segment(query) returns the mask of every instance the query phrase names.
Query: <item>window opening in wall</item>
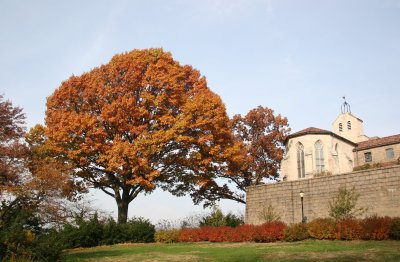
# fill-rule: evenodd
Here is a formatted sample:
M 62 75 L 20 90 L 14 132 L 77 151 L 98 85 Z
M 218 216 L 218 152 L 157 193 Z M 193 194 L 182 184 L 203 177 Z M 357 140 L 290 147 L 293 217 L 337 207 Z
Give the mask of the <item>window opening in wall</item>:
M 315 144 L 315 154 L 316 166 L 316 170 L 319 172 L 321 172 L 325 170 L 324 163 L 323 146 L 321 142 L 321 141 L 318 140 Z
M 305 177 L 305 173 L 304 156 L 304 148 L 302 144 L 300 142 L 297 147 L 297 158 L 298 176 L 299 178 L 303 178 Z
M 347 129 L 350 130 L 351 130 L 351 122 L 349 121 L 347 121 Z
M 343 130 L 342 125 L 342 123 L 339 123 L 339 131 L 341 132 Z
M 353 161 L 352 160 L 348 160 L 348 162 L 350 169 L 353 169 Z
M 372 153 L 371 152 L 367 152 L 365 153 L 364 154 L 365 158 L 365 162 L 372 162 Z
M 394 153 L 393 148 L 388 148 L 384 151 L 386 151 L 386 159 L 387 159 L 389 160 L 394 158 Z

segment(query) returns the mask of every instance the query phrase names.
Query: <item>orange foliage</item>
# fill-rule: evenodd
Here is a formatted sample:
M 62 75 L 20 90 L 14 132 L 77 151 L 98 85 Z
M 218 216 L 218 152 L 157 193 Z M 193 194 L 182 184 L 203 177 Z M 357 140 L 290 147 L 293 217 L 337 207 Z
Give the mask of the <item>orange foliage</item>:
M 187 65 L 183 66 L 173 60 L 171 54 L 159 49 L 137 50 L 114 56 L 110 62 L 80 76 L 72 76 L 66 81 L 48 98 L 46 115 L 47 135 L 55 151 L 78 170 L 77 175 L 116 199 L 119 209 L 119 222 L 125 222 L 128 204 L 141 192 L 153 190 L 158 184 L 176 194 L 205 185 L 204 178 L 211 179 L 214 173 L 226 168 L 225 161 L 238 153 L 234 146 L 224 105 L 219 97 L 208 88 L 205 79 L 198 71 Z
M 211 205 L 216 201 L 220 199 L 230 199 L 241 203 L 245 203 L 245 196 L 246 188 L 251 185 L 255 185 L 263 183 L 267 179 L 276 179 L 278 176 L 278 171 L 280 167 L 280 163 L 283 157 L 284 149 L 283 143 L 290 130 L 288 124 L 288 120 L 280 115 L 274 115 L 274 110 L 260 106 L 252 110 L 245 116 L 235 115 L 231 121 L 231 127 L 236 142 L 234 146 L 229 149 L 233 151 L 229 158 L 229 168 L 228 172 L 218 174 L 221 179 L 219 185 L 215 179 L 209 180 L 206 187 L 200 188 L 196 193 L 192 194 L 195 198 L 196 202 L 206 201 L 206 205 Z M 228 186 L 228 183 L 234 184 L 235 188 Z M 238 155 L 236 152 L 242 152 Z

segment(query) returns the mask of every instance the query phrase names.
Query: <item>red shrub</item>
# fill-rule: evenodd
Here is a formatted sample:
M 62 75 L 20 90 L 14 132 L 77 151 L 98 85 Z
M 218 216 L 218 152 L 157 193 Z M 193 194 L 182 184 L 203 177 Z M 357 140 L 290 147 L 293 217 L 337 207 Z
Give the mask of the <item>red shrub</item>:
M 208 241 L 213 242 L 226 242 L 230 241 L 229 237 L 234 229 L 230 227 L 224 226 L 220 226 L 222 227 L 210 227 L 208 231 Z
M 392 223 L 392 219 L 389 217 L 384 217 L 372 216 L 364 219 L 361 222 L 362 227 L 363 231 L 362 238 L 366 240 L 385 240 L 389 238 L 389 235 Z
M 229 236 L 229 241 L 234 242 L 249 242 L 254 240 L 254 236 L 256 229 L 257 228 L 253 225 L 240 225 L 240 226 L 233 228 L 232 229 Z
M 317 239 L 334 239 L 335 237 L 335 223 L 333 219 L 329 218 L 317 218 L 309 223 L 308 226 L 308 232 L 310 236 L 311 237 Z
M 349 218 L 347 219 L 343 219 L 337 222 L 336 225 L 336 239 L 341 240 L 350 240 L 361 239 L 363 230 L 360 220 Z
M 277 221 L 272 221 L 263 224 L 259 226 L 256 226 L 254 237 L 254 241 L 259 242 L 272 242 L 279 241 L 284 239 L 284 230 L 288 227 L 283 222 Z
M 178 238 L 178 241 L 181 242 L 197 242 L 202 241 L 200 234 L 200 229 L 198 228 L 186 228 L 182 229 Z

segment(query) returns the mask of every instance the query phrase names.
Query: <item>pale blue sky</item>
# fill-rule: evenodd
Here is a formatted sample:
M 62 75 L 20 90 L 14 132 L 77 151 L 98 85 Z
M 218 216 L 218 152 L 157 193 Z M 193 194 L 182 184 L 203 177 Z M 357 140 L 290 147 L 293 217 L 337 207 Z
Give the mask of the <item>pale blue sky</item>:
M 370 136 L 385 136 L 400 133 L 400 0 L 289 1 L 281 0 L 217 0 L 191 1 L 187 0 L 107 1 L 36 1 L 0 0 L 0 92 L 25 110 L 29 126 L 43 122 L 46 98 L 65 80 L 73 74 L 78 75 L 108 61 L 115 54 L 137 48 L 161 47 L 173 54 L 174 58 L 184 64 L 190 64 L 206 76 L 210 88 L 222 97 L 229 114 L 245 113 L 258 105 L 270 107 L 288 118 L 293 131 L 312 126 L 331 130 L 331 124 L 340 111 L 341 97 L 345 94 L 351 106 L 352 113 L 364 120 L 365 133 Z M 157 192 L 149 196 L 142 196 L 131 204 L 130 215 L 140 215 L 156 221 L 162 218 L 178 218 L 202 209 L 192 205 L 190 199 L 170 197 L 168 193 Z M 115 204 L 111 198 L 95 195 L 99 200 L 98 205 L 110 210 L 114 210 Z M 244 210 L 244 205 L 237 205 L 230 201 L 223 201 L 221 205 L 224 210 Z

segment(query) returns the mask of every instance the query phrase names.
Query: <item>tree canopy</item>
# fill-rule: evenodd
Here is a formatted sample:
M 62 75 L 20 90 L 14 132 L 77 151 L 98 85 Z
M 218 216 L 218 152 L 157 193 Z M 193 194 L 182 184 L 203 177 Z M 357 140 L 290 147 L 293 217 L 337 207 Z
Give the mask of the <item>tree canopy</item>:
M 208 88 L 205 78 L 196 70 L 187 65 L 183 66 L 173 60 L 171 54 L 159 49 L 137 50 L 114 56 L 110 62 L 80 76 L 73 76 L 63 83 L 47 100 L 46 123 L 46 133 L 53 150 L 69 164 L 75 167 L 75 175 L 91 186 L 98 188 L 116 200 L 118 208 L 118 222 L 123 223 L 127 221 L 128 204 L 142 192 L 151 192 L 157 185 L 178 195 L 183 194 L 189 187 L 196 190 L 208 186 L 215 174 L 225 172 L 228 167 L 228 160 L 239 156 L 240 146 L 234 142 L 227 114 L 221 99 Z
M 25 162 L 28 156 L 28 149 L 24 143 L 25 125 L 25 116 L 21 108 L 12 105 L 11 101 L 4 99 L 3 95 L 0 95 L 0 195 L 7 193 L 11 193 L 19 190 L 18 186 L 21 182 L 21 175 L 25 170 Z
M 275 115 L 273 110 L 265 107 L 260 106 L 249 111 L 245 116 L 235 115 L 231 121 L 232 130 L 236 143 L 241 146 L 241 157 L 235 157 L 230 159 L 229 164 L 229 172 L 219 173 L 209 182 L 209 186 L 201 188 L 197 191 L 193 189 L 194 193 L 193 195 L 196 202 L 200 202 L 205 201 L 205 205 L 212 205 L 217 201 L 221 199 L 230 199 L 242 203 L 246 203 L 245 198 L 245 193 L 248 186 L 261 184 L 268 180 L 276 180 L 279 176 L 279 170 L 284 151 L 283 143 L 290 130 L 287 119 L 279 114 Z

